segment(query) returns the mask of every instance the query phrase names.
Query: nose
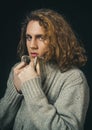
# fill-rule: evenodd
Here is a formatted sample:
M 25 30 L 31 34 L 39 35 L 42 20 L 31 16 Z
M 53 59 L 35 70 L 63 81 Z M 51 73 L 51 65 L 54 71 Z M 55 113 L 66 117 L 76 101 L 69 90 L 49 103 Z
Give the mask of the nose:
M 30 48 L 33 49 L 37 49 L 38 48 L 36 39 L 32 39 L 30 44 Z

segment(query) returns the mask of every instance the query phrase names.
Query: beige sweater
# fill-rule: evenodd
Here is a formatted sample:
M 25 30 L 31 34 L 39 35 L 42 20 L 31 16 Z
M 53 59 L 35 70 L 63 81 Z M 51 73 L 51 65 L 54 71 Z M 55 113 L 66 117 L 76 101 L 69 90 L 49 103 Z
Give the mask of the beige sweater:
M 83 130 L 83 127 L 89 102 L 89 88 L 83 72 L 76 68 L 73 68 L 67 71 L 62 73 L 58 70 L 56 66 L 51 64 L 47 64 L 45 68 L 45 73 L 42 77 L 42 80 L 40 77 L 33 79 L 30 80 L 24 83 L 21 87 L 22 94 L 19 94 L 16 90 L 13 83 L 13 71 L 11 71 L 10 75 L 8 80 L 7 87 L 4 97 L 0 100 L 0 130 L 10 130 L 10 126 L 14 127 L 11 129 L 16 130 Z

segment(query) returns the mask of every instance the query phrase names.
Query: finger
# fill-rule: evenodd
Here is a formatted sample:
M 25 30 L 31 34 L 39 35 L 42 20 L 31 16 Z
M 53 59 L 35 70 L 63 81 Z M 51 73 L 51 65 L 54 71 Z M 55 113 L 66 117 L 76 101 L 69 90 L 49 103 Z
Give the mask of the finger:
M 15 69 L 19 69 L 18 70 L 26 66 L 26 63 L 22 61 L 20 64 L 15 67 Z
M 34 69 L 36 70 L 37 63 L 38 61 L 37 57 L 35 57 L 34 62 Z
M 41 71 L 40 73 L 40 64 L 41 63 L 37 62 L 36 69 L 37 74 L 40 75 Z
M 14 68 L 14 74 L 15 76 L 19 74 L 19 72 L 20 74 L 23 69 L 22 67 L 22 69 L 18 69 Z

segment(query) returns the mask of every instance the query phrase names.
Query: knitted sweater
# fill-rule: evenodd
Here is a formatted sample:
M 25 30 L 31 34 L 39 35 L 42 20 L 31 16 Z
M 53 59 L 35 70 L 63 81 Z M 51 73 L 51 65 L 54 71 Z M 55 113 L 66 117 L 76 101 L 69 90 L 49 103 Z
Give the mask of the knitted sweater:
M 16 90 L 14 86 L 13 79 L 13 70 L 11 70 L 7 84 L 7 88 L 3 98 L 0 101 L 0 130 L 10 130 L 11 125 L 13 130 L 83 130 L 83 127 L 87 110 L 88 109 L 89 97 L 89 87 L 88 87 L 86 79 L 82 71 L 77 68 L 73 68 L 67 71 L 62 73 L 56 66 L 51 64 L 47 64 L 45 68 L 45 74 L 43 74 L 42 78 L 38 77 L 29 80 L 24 83 L 21 87 L 22 94 L 19 94 Z

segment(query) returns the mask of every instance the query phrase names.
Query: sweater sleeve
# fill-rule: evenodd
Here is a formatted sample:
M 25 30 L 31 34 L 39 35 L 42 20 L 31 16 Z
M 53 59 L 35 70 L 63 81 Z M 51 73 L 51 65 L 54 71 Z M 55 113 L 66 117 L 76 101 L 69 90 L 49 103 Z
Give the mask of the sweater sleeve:
M 13 82 L 13 69 L 12 69 L 9 75 L 9 77 L 7 83 L 7 87 L 4 95 L 0 100 L 0 128 L 4 129 L 8 127 L 15 117 L 17 112 L 18 111 L 20 102 L 21 102 L 22 96 L 19 94 L 18 93 L 15 88 Z
M 32 79 L 23 84 L 22 88 L 22 92 L 24 96 L 28 109 L 29 114 L 31 122 L 32 122 L 35 128 L 35 129 L 40 130 L 82 130 L 85 117 L 88 106 L 89 98 L 89 92 L 87 84 L 85 79 L 79 74 L 73 73 L 67 78 L 65 83 L 64 84 L 62 89 L 61 89 L 56 101 L 54 104 L 50 104 L 48 100 L 41 87 L 41 82 L 40 78 Z

